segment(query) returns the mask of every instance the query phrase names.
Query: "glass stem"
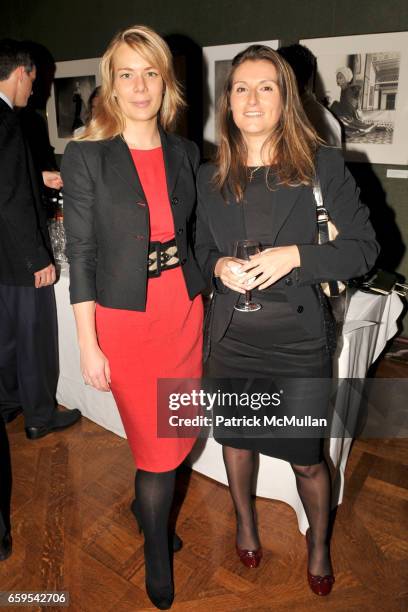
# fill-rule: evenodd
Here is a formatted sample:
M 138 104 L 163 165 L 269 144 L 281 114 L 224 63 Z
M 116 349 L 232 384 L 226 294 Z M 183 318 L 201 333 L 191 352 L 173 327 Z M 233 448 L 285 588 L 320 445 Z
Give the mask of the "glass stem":
M 245 305 L 248 306 L 249 306 L 251 299 L 251 291 L 245 291 Z

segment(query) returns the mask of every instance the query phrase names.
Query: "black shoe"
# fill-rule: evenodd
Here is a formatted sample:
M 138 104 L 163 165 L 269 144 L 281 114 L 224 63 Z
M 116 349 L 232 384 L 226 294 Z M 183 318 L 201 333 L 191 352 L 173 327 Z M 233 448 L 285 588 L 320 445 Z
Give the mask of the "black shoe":
M 35 427 L 26 427 L 25 430 L 27 438 L 32 440 L 41 438 L 52 432 L 67 428 L 75 424 L 82 416 L 81 412 L 77 408 L 72 410 L 62 411 L 56 411 L 48 425 Z
M 173 552 L 177 552 L 181 550 L 183 543 L 182 539 L 174 532 L 172 538 L 172 546 Z M 131 504 L 130 509 L 134 516 L 139 530 L 139 533 L 142 533 L 142 529 L 137 513 L 137 509 L 136 500 L 133 500 Z
M 171 608 L 174 598 L 174 590 L 173 586 L 161 588 L 162 589 L 155 590 L 149 587 L 147 580 L 146 583 L 146 591 L 149 598 L 155 607 L 161 610 L 167 610 Z
M 11 535 L 8 531 L 0 541 L 0 561 L 4 561 L 5 560 L 11 555 L 12 551 L 12 540 Z
M 19 407 L 7 412 L 3 412 L 2 415 L 4 422 L 7 424 L 11 422 L 17 418 L 23 411 L 21 407 Z

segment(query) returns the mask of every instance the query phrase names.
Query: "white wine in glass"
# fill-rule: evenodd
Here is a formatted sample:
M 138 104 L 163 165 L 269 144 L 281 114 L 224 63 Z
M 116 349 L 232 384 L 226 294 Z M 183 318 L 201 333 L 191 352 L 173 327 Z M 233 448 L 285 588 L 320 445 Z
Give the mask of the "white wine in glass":
M 261 247 L 259 242 L 252 240 L 240 240 L 234 243 L 234 256 L 239 259 L 249 261 L 251 256 L 261 252 Z M 244 312 L 252 312 L 260 310 L 262 308 L 261 304 L 251 301 L 251 290 L 245 292 L 245 299 L 244 303 L 237 303 L 234 307 L 237 311 Z

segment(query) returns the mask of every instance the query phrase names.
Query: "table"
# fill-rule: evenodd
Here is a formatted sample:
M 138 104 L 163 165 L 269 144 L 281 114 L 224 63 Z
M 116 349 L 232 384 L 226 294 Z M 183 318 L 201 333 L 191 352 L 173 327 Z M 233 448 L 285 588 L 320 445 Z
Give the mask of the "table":
M 346 320 L 343 329 L 341 346 L 335 360 L 335 374 L 341 378 L 364 378 L 370 365 L 378 358 L 386 343 L 397 331 L 397 320 L 403 309 L 402 301 L 395 293 L 388 296 L 368 294 L 357 291 L 351 297 Z M 59 327 L 60 374 L 57 392 L 58 403 L 70 408 L 79 408 L 84 416 L 120 436 L 126 437 L 117 408 L 111 393 L 104 393 L 84 385 L 80 371 L 75 323 L 72 308 L 69 303 L 69 292 L 68 269 L 66 265 L 61 271 L 60 278 L 55 287 Z M 300 531 L 305 534 L 308 524 L 296 487 L 295 479 L 290 465 L 285 461 L 261 455 L 255 495 L 282 501 L 290 505 L 296 513 Z M 227 483 L 220 445 L 209 437 L 206 441 L 200 440 L 191 454 L 190 459 L 193 469 L 222 483 Z M 333 507 L 341 503 L 344 489 L 344 475 L 352 439 L 331 438 L 327 443 L 326 455 L 332 475 L 333 485 Z

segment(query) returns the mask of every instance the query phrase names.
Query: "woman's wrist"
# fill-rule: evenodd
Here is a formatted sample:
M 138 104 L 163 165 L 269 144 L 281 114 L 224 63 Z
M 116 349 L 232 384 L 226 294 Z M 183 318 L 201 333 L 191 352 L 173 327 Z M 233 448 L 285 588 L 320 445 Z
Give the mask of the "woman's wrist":
M 98 348 L 99 348 L 98 342 L 96 337 L 89 337 L 87 338 L 81 338 L 78 340 L 78 344 L 81 352 L 82 351 Z
M 294 264 L 293 267 L 294 268 L 300 267 L 301 262 L 300 261 L 300 254 L 299 249 L 297 245 L 292 245 L 293 253 L 293 260 Z
M 220 276 L 221 271 L 220 268 L 221 268 L 226 257 L 220 257 L 217 261 L 214 268 L 214 272 L 213 273 L 216 278 L 219 278 Z

